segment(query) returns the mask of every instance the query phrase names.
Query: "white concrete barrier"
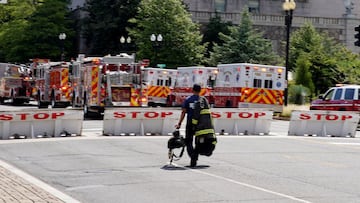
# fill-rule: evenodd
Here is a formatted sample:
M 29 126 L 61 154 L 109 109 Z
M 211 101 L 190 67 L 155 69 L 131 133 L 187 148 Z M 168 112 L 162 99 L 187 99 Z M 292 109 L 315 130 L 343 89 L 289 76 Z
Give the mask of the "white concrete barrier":
M 83 114 L 83 110 L 71 109 L 43 109 L 31 109 L 33 110 L 4 111 L 0 111 L 0 139 L 23 138 L 55 137 L 64 136 L 76 136 L 81 135 L 82 128 Z
M 115 108 L 105 109 L 104 115 L 103 128 L 103 135 L 113 136 L 114 135 L 138 135 L 142 136 L 145 135 L 167 135 L 175 130 L 174 126 L 176 125 L 179 119 L 181 110 L 178 108 Z
M 304 136 L 308 135 L 313 136 L 325 136 L 348 137 L 355 137 L 357 127 L 359 120 L 359 115 L 357 112 L 345 111 L 327 111 L 312 110 L 308 111 L 293 111 L 291 115 L 289 126 L 289 130 L 288 135 Z
M 214 125 L 215 132 L 220 135 L 224 134 L 235 135 L 269 135 L 270 127 L 273 115 L 273 111 L 265 109 L 265 110 L 261 109 L 233 108 L 211 108 Z

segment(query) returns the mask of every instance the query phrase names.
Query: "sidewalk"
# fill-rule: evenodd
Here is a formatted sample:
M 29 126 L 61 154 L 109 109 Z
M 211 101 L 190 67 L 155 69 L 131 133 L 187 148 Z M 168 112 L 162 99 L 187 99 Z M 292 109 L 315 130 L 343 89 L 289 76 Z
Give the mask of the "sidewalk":
M 29 202 L 45 202 L 58 203 L 62 203 L 63 201 L 34 185 L 30 183 L 1 166 L 0 167 L 0 202 L 10 203 L 15 202 L 19 202 L 24 203 Z
M 0 160 L 0 203 L 66 203 L 79 203 L 78 201 L 72 198 L 50 186 L 45 183 L 6 163 Z

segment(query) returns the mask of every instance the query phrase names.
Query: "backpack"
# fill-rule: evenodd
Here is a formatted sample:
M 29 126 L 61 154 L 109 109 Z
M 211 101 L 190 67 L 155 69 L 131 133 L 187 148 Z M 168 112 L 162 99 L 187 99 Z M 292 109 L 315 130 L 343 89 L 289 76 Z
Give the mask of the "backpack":
M 201 96 L 200 96 L 198 101 L 194 103 L 194 112 L 192 120 L 192 123 L 194 127 L 195 135 L 194 134 L 195 138 L 196 149 L 199 153 L 200 155 L 211 156 L 214 150 L 217 143 L 217 139 L 215 133 L 212 121 L 211 113 L 209 103 L 205 97 Z

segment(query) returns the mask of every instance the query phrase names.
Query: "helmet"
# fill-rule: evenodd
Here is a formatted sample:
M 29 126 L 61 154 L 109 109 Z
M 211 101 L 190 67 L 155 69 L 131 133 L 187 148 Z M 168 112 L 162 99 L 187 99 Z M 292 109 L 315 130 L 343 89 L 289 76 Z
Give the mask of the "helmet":
M 171 149 L 180 148 L 185 146 L 185 141 L 183 137 L 181 136 L 180 135 L 179 130 L 177 130 L 173 132 L 173 137 L 171 137 L 168 141 L 168 148 Z

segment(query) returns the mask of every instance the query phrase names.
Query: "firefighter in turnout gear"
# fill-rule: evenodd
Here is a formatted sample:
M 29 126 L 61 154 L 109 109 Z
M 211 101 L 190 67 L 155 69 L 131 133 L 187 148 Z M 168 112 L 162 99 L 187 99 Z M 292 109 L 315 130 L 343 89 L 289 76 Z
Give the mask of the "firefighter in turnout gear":
M 200 116 L 197 115 L 201 112 L 195 108 L 196 104 L 198 103 L 200 98 L 205 101 L 207 107 L 209 107 L 207 100 L 203 97 L 199 96 L 201 88 L 201 86 L 197 84 L 193 84 L 193 94 L 184 101 L 182 105 L 182 111 L 179 122 L 176 126 L 177 129 L 180 128 L 181 124 L 185 117 L 185 114 L 187 114 L 186 126 L 185 137 L 185 141 L 187 152 L 190 158 L 191 158 L 190 167 L 194 167 L 196 166 L 199 154 L 205 154 L 200 152 L 197 144 L 201 142 L 199 138 L 195 138 L 195 148 L 193 144 L 194 140 L 194 136 L 203 135 L 205 132 L 214 134 L 214 130 L 212 124 L 210 116 L 210 112 L 209 108 L 202 112 L 204 113 Z M 197 119 L 199 121 L 193 123 L 193 118 Z M 199 136 L 200 138 L 205 136 Z M 200 106 L 199 104 L 196 106 Z

